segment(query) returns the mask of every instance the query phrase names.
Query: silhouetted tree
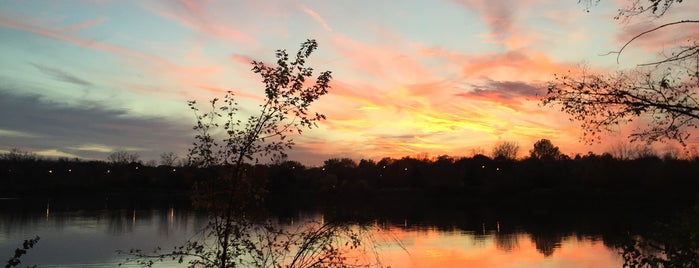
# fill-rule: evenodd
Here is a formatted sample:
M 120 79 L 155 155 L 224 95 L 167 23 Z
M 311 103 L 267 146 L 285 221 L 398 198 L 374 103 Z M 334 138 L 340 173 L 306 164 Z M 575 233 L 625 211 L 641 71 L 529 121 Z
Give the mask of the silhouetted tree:
M 496 144 L 493 149 L 492 154 L 494 159 L 496 158 L 500 158 L 509 160 L 513 160 L 517 158 L 517 155 L 519 150 L 519 146 L 520 145 L 515 142 L 509 141 L 501 141 Z
M 617 159 L 622 160 L 627 160 L 632 158 L 633 152 L 634 151 L 630 143 L 624 142 L 619 142 L 612 145 L 611 145 L 609 153 Z
M 556 160 L 560 159 L 561 154 L 558 147 L 553 145 L 550 140 L 546 139 L 541 139 L 535 143 L 533 148 L 530 152 L 530 157 L 535 159 L 544 160 Z
M 17 148 L 12 148 L 9 152 L 1 154 L 0 155 L 0 160 L 13 161 L 34 161 L 38 159 L 37 155 L 31 152 L 21 150 Z
M 584 131 L 584 139 L 588 141 L 596 141 L 600 139 L 603 132 L 616 130 L 618 125 L 636 121 L 647 121 L 647 126 L 636 129 L 630 135 L 632 141 L 641 140 L 650 142 L 668 139 L 676 140 L 683 144 L 689 136 L 689 129 L 696 129 L 699 116 L 699 104 L 697 97 L 699 82 L 699 72 L 691 72 L 658 68 L 644 73 L 639 71 L 629 72 L 620 72 L 612 75 L 583 73 L 576 75 L 557 76 L 555 81 L 549 84 L 547 95 L 542 102 L 546 105 L 551 104 L 559 105 L 562 110 L 581 122 L 581 126 Z M 693 69 L 699 68 L 699 61 L 683 67 Z
M 605 74 L 591 73 L 585 70 L 579 72 L 556 76 L 555 80 L 549 83 L 547 94 L 543 101 L 545 105 L 551 104 L 560 106 L 562 110 L 581 123 L 584 133 L 584 139 L 588 141 L 599 140 L 602 132 L 614 130 L 616 126 L 634 121 L 646 122 L 647 126 L 636 129 L 629 137 L 633 140 L 640 140 L 651 142 L 667 139 L 677 140 L 684 145 L 689 136 L 689 130 L 696 129 L 699 118 L 699 103 L 697 97 L 699 86 L 699 43 L 695 36 L 689 36 L 686 44 L 668 44 L 675 46 L 658 61 L 643 64 L 630 71 L 621 71 L 614 74 Z M 642 14 L 651 14 L 657 17 L 663 16 L 671 7 L 682 2 L 681 0 L 658 0 L 640 1 L 634 0 L 626 7 L 621 9 L 617 18 L 629 18 Z M 632 42 L 636 41 L 650 33 L 682 24 L 699 23 L 699 20 L 681 20 L 660 25 L 638 34 L 623 45 L 619 51 L 611 52 L 619 55 Z M 589 6 L 599 1 L 585 1 Z
M 178 158 L 178 156 L 176 153 L 172 152 L 165 152 L 160 155 L 160 164 L 166 166 L 174 166 Z
M 208 211 L 210 221 L 204 232 L 206 239 L 199 241 L 190 241 L 168 253 L 147 254 L 141 251 L 132 251 L 128 253 L 137 258 L 139 263 L 146 266 L 152 264 L 154 259 L 172 258 L 183 262 L 185 257 L 189 257 L 189 267 L 200 267 L 340 267 L 346 261 L 344 247 L 355 248 L 359 246 L 360 237 L 346 225 L 334 224 L 330 222 L 323 224 L 310 224 L 296 232 L 289 231 L 273 223 L 265 217 L 260 203 L 266 194 L 264 184 L 257 175 L 257 164 L 262 157 L 270 160 L 283 159 L 286 155 L 283 150 L 293 147 L 292 135 L 301 134 L 303 130 L 315 127 L 317 121 L 325 119 L 324 115 L 310 112 L 310 105 L 319 98 L 327 93 L 331 76 L 330 71 L 321 72 L 314 82 L 307 81 L 313 74 L 313 69 L 305 66 L 307 59 L 318 46 L 315 40 L 306 40 L 292 60 L 285 50 L 276 50 L 277 66 L 269 66 L 263 62 L 253 61 L 252 71 L 260 75 L 264 86 L 264 101 L 259 107 L 259 112 L 242 121 L 239 117 L 238 104 L 232 92 L 225 95 L 220 106 L 217 98 L 209 102 L 211 110 L 202 114 L 194 101 L 190 101 L 189 106 L 195 113 L 196 118 L 194 146 L 189 151 L 190 164 L 205 171 L 194 191 L 195 205 Z M 220 140 L 212 134 L 220 131 L 226 135 Z
M 137 163 L 141 162 L 139 160 L 140 156 L 136 153 L 130 153 L 126 151 L 117 151 L 113 152 L 107 157 L 108 161 L 109 161 L 115 164 L 124 164 Z

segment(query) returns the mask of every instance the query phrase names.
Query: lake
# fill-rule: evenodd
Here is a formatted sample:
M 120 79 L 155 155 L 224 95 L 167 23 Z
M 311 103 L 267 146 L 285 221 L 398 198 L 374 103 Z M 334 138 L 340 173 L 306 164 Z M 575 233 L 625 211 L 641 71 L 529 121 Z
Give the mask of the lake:
M 443 211 L 436 216 L 431 212 L 417 213 L 413 212 L 402 215 L 388 215 L 364 219 L 383 265 L 395 267 L 621 267 L 624 262 L 619 248 L 613 245 L 614 233 L 630 226 L 619 223 L 630 219 L 618 215 L 569 213 L 563 217 L 540 211 L 516 213 L 506 211 L 488 212 Z M 0 214 L 0 254 L 8 258 L 24 239 L 41 236 L 37 246 L 22 257 L 22 267 L 33 265 L 40 267 L 116 267 L 125 257 L 116 253 L 117 249 L 127 250 L 133 248 L 148 250 L 158 246 L 168 249 L 196 236 L 208 220 L 205 215 L 179 205 L 163 203 L 146 206 L 138 204 L 114 207 L 105 202 L 88 201 L 89 203 L 74 202 L 57 204 L 47 201 L 45 205 L 24 205 L 21 200 L 0 200 L 3 205 Z M 278 221 L 292 226 L 308 220 L 325 220 L 325 212 L 295 212 L 279 217 Z M 171 267 L 175 263 L 169 262 L 158 267 Z

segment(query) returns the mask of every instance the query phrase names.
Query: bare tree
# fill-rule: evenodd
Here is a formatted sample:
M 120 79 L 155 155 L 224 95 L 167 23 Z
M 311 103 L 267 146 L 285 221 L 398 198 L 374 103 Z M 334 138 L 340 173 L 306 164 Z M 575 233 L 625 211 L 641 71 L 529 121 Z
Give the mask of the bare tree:
M 172 152 L 165 152 L 160 155 L 160 164 L 166 166 L 171 166 L 175 165 L 177 158 L 178 160 L 178 156 L 176 153 Z
M 631 159 L 634 154 L 634 150 L 630 143 L 623 142 L 619 142 L 614 144 L 609 148 L 610 152 L 609 153 L 615 158 L 621 160 L 626 160 Z
M 0 155 L 0 160 L 15 161 L 34 161 L 40 158 L 34 153 L 26 151 L 21 150 L 17 148 L 12 148 L 9 152 L 1 154 Z
M 116 151 L 114 152 L 113 152 L 107 157 L 108 161 L 109 161 L 115 164 L 121 164 L 138 163 L 140 162 L 139 157 L 140 159 L 140 155 L 136 153 L 130 153 L 126 151 Z
M 513 160 L 517 158 L 517 155 L 520 147 L 518 143 L 510 141 L 502 141 L 495 144 L 492 153 L 494 159 L 500 158 L 509 160 Z
M 642 64 L 634 69 L 610 74 L 592 73 L 584 69 L 578 72 L 559 75 L 548 86 L 547 94 L 543 100 L 543 105 L 557 105 L 573 119 L 579 121 L 584 132 L 583 139 L 587 141 L 599 141 L 602 132 L 618 130 L 617 126 L 635 121 L 642 123 L 630 135 L 631 141 L 638 140 L 651 142 L 669 139 L 677 140 L 684 146 L 692 129 L 696 129 L 699 118 L 699 102 L 697 98 L 699 87 L 699 40 L 693 39 L 686 45 L 677 45 L 659 60 Z M 642 14 L 649 14 L 656 17 L 662 16 L 672 7 L 683 0 L 650 0 L 646 6 L 640 0 L 631 0 L 628 6 L 620 9 L 617 19 L 623 18 L 627 19 Z M 620 55 L 628 45 L 655 31 L 667 30 L 680 24 L 699 23 L 699 20 L 681 20 L 660 25 L 642 32 L 630 39 L 619 50 L 610 53 Z M 583 1 L 590 6 L 596 4 L 599 0 Z

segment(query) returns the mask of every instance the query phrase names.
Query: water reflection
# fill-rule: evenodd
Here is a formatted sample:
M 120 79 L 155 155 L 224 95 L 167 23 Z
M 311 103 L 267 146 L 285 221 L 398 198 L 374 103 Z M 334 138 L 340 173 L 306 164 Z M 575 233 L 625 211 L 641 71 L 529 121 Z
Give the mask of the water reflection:
M 658 264 L 669 253 L 686 263 L 697 259 L 697 241 L 687 237 L 699 237 L 699 209 L 684 215 L 674 221 L 661 223 L 647 223 L 651 228 L 646 228 L 638 219 L 627 215 L 589 214 L 521 216 L 514 213 L 454 213 L 449 216 L 442 215 L 414 216 L 383 214 L 383 217 L 367 216 L 366 225 L 375 227 L 370 235 L 384 264 L 394 267 L 587 267 L 618 267 L 643 260 L 655 260 Z M 49 204 L 30 208 L 8 209 L 14 206 L 4 206 L 0 210 L 0 254 L 8 255 L 21 240 L 38 235 L 42 238 L 40 244 L 22 260 L 24 265 L 56 265 L 60 267 L 91 266 L 114 267 L 124 258 L 115 254 L 115 250 L 137 248 L 146 250 L 160 246 L 167 249 L 182 243 L 198 233 L 207 222 L 206 216 L 172 204 L 156 208 L 136 206 L 130 208 L 98 209 L 83 209 L 71 206 Z M 280 224 L 295 226 L 310 219 L 323 222 L 337 218 L 331 214 L 306 214 L 298 212 L 278 220 Z
M 414 230 L 392 229 L 390 233 L 396 237 L 404 246 L 406 253 L 400 248 L 388 246 L 382 249 L 384 259 L 394 267 L 621 267 L 621 259 L 616 253 L 601 242 L 585 238 L 579 239 L 573 236 L 563 239 L 552 254 L 546 256 L 537 248 L 535 240 L 530 234 L 522 233 L 499 234 L 491 233 L 486 235 L 460 232 L 446 232 L 433 229 L 421 230 Z

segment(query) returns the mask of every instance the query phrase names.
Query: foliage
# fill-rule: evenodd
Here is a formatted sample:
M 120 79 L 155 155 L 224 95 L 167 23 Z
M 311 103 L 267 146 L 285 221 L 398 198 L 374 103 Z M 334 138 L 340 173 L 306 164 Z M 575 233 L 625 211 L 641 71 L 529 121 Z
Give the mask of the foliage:
M 39 236 L 34 237 L 36 238 L 24 240 L 23 245 L 22 243 L 22 248 L 19 248 L 15 249 L 14 256 L 9 259 L 6 264 L 5 268 L 15 267 L 19 265 L 22 261 L 20 259 L 22 255 L 26 254 L 28 250 L 34 247 L 38 242 L 40 238 Z
M 624 260 L 624 267 L 699 267 L 699 207 L 695 207 L 672 217 L 655 223 L 651 230 L 641 234 L 629 234 L 621 239 L 615 241 L 614 246 L 618 248 Z
M 544 105 L 559 105 L 562 111 L 568 113 L 572 119 L 580 122 L 584 132 L 583 139 L 587 141 L 599 140 L 602 132 L 615 131 L 617 126 L 640 121 L 639 127 L 630 134 L 631 140 L 642 140 L 650 143 L 667 139 L 676 140 L 685 145 L 692 129 L 696 129 L 699 116 L 699 103 L 696 98 L 699 87 L 699 49 L 696 38 L 691 37 L 687 44 L 669 44 L 674 46 L 661 55 L 660 60 L 643 64 L 633 69 L 612 74 L 600 74 L 590 73 L 584 69 L 579 72 L 558 75 L 549 83 L 546 97 L 542 100 Z M 650 0 L 645 4 L 638 0 L 631 0 L 628 6 L 620 9 L 616 19 L 623 18 L 627 19 L 643 14 L 660 17 L 683 0 Z M 619 50 L 609 53 L 620 55 L 627 46 L 653 32 L 660 31 L 682 24 L 699 23 L 699 20 L 680 20 L 659 25 L 638 34 L 629 40 Z M 583 1 L 590 7 L 600 1 Z
M 520 147 L 518 146 L 520 145 L 515 142 L 509 141 L 502 141 L 497 143 L 494 147 L 492 152 L 493 158 L 501 158 L 505 159 L 512 160 L 516 159 Z
M 271 223 L 260 204 L 266 194 L 264 177 L 256 173 L 260 158 L 268 158 L 272 163 L 286 158 L 284 150 L 292 147 L 294 143 L 291 136 L 316 126 L 317 121 L 325 119 L 325 115 L 309 112 L 310 105 L 327 92 L 331 76 L 329 71 L 321 72 L 312 85 L 307 81 L 313 74 L 313 68 L 305 66 L 306 60 L 317 47 L 316 40 L 307 40 L 301 46 L 294 59 L 290 58 L 285 50 L 276 50 L 276 67 L 269 66 L 262 62 L 252 61 L 252 71 L 260 75 L 264 85 L 265 99 L 259 106 L 259 113 L 251 116 L 244 121 L 239 119 L 239 107 L 233 93 L 229 91 L 222 100 L 223 104 L 216 98 L 209 102 L 211 110 L 202 113 L 194 100 L 188 103 L 196 117 L 196 123 L 193 129 L 197 132 L 194 144 L 188 155 L 190 165 L 201 170 L 194 192 L 194 205 L 208 211 L 210 221 L 204 232 L 204 237 L 198 240 L 192 240 L 168 253 L 155 252 L 150 255 L 136 249 L 128 252 L 139 264 L 150 267 L 155 261 L 170 258 L 181 263 L 188 257 L 189 267 L 345 267 L 351 263 L 346 254 L 361 244 L 360 236 L 346 224 L 308 224 L 299 230 L 290 231 Z M 215 135 L 222 132 L 224 137 L 220 139 Z
M 290 135 L 302 133 L 303 129 L 315 127 L 318 121 L 325 119 L 324 115 L 316 113 L 312 114 L 309 110 L 310 105 L 320 97 L 326 94 L 331 77 L 331 71 L 321 72 L 313 85 L 307 87 L 307 81 L 313 74 L 313 68 L 304 66 L 307 59 L 317 47 L 315 40 L 308 40 L 303 43 L 294 60 L 290 60 L 289 56 L 285 50 L 277 50 L 276 54 L 277 60 L 276 67 L 269 66 L 262 62 L 253 61 L 252 71 L 260 75 L 265 86 L 265 100 L 259 107 L 259 114 L 251 116 L 244 122 L 238 118 L 238 103 L 230 91 L 223 99 L 224 106 L 219 107 L 217 98 L 210 101 L 211 111 L 201 114 L 195 100 L 188 103 L 197 118 L 197 123 L 193 129 L 199 133 L 195 136 L 194 147 L 190 149 L 189 156 L 193 165 L 204 167 L 219 165 L 233 165 L 236 170 L 247 161 L 258 163 L 261 157 L 267 157 L 271 160 L 280 159 L 287 155 L 283 151 L 295 145 Z M 226 134 L 225 138 L 218 144 L 212 132 L 219 128 Z
M 614 75 L 588 74 L 558 76 L 548 87 L 547 95 L 543 100 L 544 105 L 553 104 L 560 105 L 562 111 L 571 115 L 574 120 L 581 121 L 585 141 L 596 141 L 600 139 L 603 132 L 616 130 L 617 126 L 637 121 L 645 122 L 646 127 L 640 127 L 630 134 L 632 140 L 641 140 L 650 142 L 668 139 L 677 140 L 683 144 L 689 136 L 689 129 L 697 129 L 697 121 L 699 117 L 699 102 L 697 98 L 697 91 L 699 84 L 699 72 L 692 72 L 688 71 L 681 73 L 655 69 L 649 73 L 633 73 L 620 72 Z
M 535 143 L 532 150 L 530 150 L 530 157 L 535 159 L 544 160 L 558 160 L 561 156 L 561 154 L 558 147 L 553 145 L 550 140 L 546 139 L 541 139 Z

